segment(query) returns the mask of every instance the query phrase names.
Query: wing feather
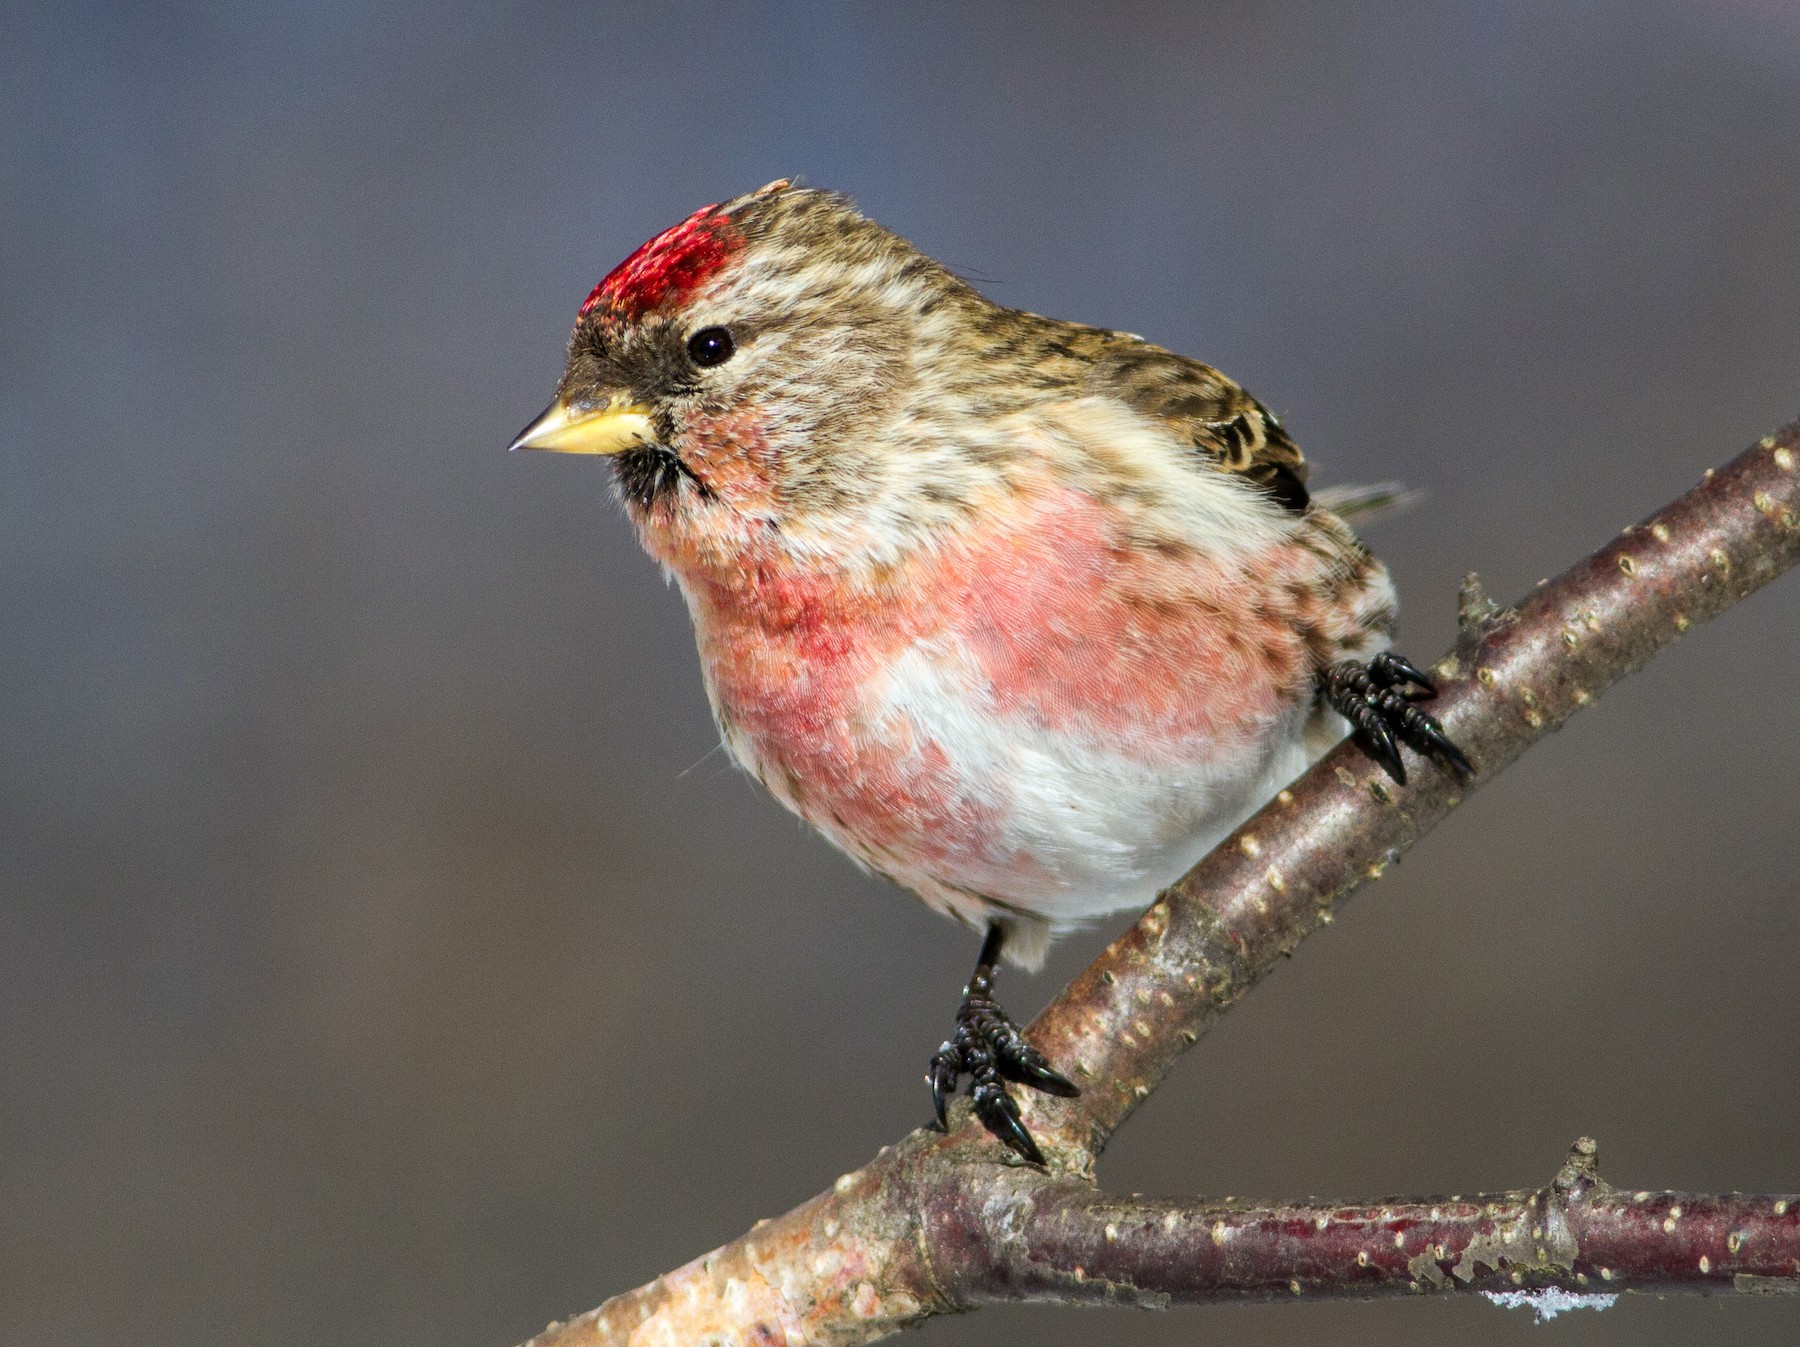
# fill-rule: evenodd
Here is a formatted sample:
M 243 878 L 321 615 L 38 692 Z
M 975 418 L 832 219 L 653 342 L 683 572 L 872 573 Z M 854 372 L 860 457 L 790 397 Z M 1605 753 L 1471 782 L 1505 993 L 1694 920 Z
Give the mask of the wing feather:
M 1192 447 L 1210 467 L 1240 475 L 1255 484 L 1292 512 L 1303 513 L 1309 504 L 1308 467 L 1300 450 L 1270 410 L 1231 379 L 1208 365 L 1142 341 L 1099 363 L 1093 375 L 1140 414 L 1161 421 Z

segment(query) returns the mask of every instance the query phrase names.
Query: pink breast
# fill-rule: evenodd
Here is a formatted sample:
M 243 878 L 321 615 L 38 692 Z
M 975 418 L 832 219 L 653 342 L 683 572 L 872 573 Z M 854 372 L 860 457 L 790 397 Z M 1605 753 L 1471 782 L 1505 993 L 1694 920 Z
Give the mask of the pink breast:
M 919 601 L 926 591 L 896 574 L 877 586 L 851 586 L 766 558 L 742 571 L 726 591 L 702 585 L 700 645 L 714 696 L 724 717 L 749 741 L 765 782 L 793 808 L 870 863 L 894 873 L 916 868 L 952 874 L 968 867 L 971 851 L 997 835 L 1003 804 L 993 786 L 968 780 L 954 762 L 954 748 L 925 733 L 908 717 L 884 706 L 888 670 L 902 651 L 945 628 L 944 610 Z
M 1104 505 L 1067 490 L 1045 502 L 1031 528 L 989 540 L 976 554 L 958 627 L 993 689 L 996 707 L 1047 729 L 1075 734 L 1147 760 L 1210 758 L 1213 749 L 1236 752 L 1285 710 L 1303 671 L 1304 654 L 1291 611 L 1261 580 L 1267 564 L 1226 562 L 1189 550 L 1131 546 L 1110 530 Z
M 1290 704 L 1306 662 L 1290 608 L 1272 600 L 1243 566 L 1228 567 L 1191 551 L 1163 552 L 1128 547 L 1110 531 L 1104 507 L 1072 490 L 1040 497 L 1033 509 L 857 585 L 800 567 L 778 548 L 761 549 L 720 575 L 687 576 L 712 691 L 725 718 L 749 741 L 764 779 L 796 810 L 883 869 L 894 855 L 949 877 L 1021 861 L 998 855 L 1011 790 L 1006 778 L 978 777 L 959 762 L 958 744 L 941 742 L 892 702 L 888 673 L 900 655 L 921 645 L 963 652 L 943 665 L 967 680 L 960 688 L 949 676 L 935 694 L 964 699 L 956 716 L 933 715 L 933 722 L 994 715 L 1024 734 L 1062 734 L 1147 763 L 1191 763 L 1251 751 Z

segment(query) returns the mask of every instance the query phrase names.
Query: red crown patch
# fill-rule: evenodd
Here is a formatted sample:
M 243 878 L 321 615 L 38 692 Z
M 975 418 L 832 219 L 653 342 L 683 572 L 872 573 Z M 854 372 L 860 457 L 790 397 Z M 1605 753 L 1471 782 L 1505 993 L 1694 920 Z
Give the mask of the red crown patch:
M 728 217 L 718 214 L 718 203 L 713 203 L 649 240 L 613 269 L 593 288 L 580 310 L 581 318 L 604 306 L 631 319 L 671 301 L 679 301 L 712 277 L 743 244 L 743 239 Z

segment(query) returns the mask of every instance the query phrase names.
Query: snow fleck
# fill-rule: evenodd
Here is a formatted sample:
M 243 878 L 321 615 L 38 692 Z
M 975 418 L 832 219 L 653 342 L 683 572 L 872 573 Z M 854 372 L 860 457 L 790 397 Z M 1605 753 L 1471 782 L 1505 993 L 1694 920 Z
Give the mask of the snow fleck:
M 1565 1312 L 1584 1308 L 1598 1310 L 1610 1308 L 1619 1298 L 1617 1294 L 1587 1293 L 1571 1293 L 1558 1288 L 1519 1291 L 1483 1292 L 1484 1296 L 1492 1303 L 1503 1308 L 1530 1308 L 1536 1313 L 1536 1322 L 1544 1323 Z

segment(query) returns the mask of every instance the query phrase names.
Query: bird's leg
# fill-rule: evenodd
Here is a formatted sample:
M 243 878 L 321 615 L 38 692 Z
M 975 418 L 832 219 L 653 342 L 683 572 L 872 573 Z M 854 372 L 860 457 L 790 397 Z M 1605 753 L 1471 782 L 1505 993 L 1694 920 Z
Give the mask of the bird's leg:
M 1407 780 L 1398 745 L 1403 743 L 1423 756 L 1435 758 L 1468 780 L 1475 772 L 1463 753 L 1450 741 L 1437 721 L 1414 704 L 1437 695 L 1434 683 L 1402 657 L 1385 651 L 1366 661 L 1343 661 L 1331 666 L 1321 678 L 1321 691 L 1326 702 L 1350 722 L 1357 742 L 1401 785 Z
M 1081 1093 L 1073 1083 L 1050 1066 L 1046 1058 L 1024 1040 L 1019 1028 L 993 998 L 993 984 L 1005 935 L 1002 925 L 989 925 L 978 960 L 957 1013 L 955 1031 L 931 1058 L 929 1077 L 939 1127 L 947 1127 L 946 1101 L 955 1094 L 960 1076 L 968 1074 L 975 1114 L 991 1132 L 1030 1162 L 1042 1164 L 1045 1159 L 1022 1121 L 1004 1082 L 1011 1081 L 1065 1098 Z

